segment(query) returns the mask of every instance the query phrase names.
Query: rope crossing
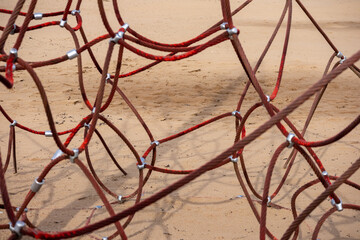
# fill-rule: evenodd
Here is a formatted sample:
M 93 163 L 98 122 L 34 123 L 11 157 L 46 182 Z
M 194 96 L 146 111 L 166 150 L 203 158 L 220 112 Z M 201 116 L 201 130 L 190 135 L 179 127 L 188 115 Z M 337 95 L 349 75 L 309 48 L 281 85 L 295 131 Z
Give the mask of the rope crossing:
M 207 171 L 216 169 L 227 164 L 232 164 L 238 181 L 259 224 L 260 240 L 267 236 L 273 239 L 298 239 L 299 227 L 303 220 L 326 198 L 330 198 L 333 206 L 325 212 L 315 229 L 312 238 L 316 239 L 322 225 L 332 213 L 346 209 L 359 210 L 360 206 L 352 203 L 343 203 L 335 191 L 342 183 L 360 191 L 360 186 L 347 179 L 360 168 L 360 159 L 356 160 L 344 173 L 337 177 L 329 174 L 314 149 L 334 143 L 355 129 L 360 124 L 360 114 L 345 128 L 332 137 L 319 141 L 309 141 L 303 137 L 328 84 L 345 70 L 350 69 L 360 78 L 360 69 L 354 64 L 360 59 L 360 51 L 347 58 L 339 51 L 300 0 L 284 0 L 284 8 L 269 40 L 255 66 L 250 65 L 240 40 L 241 30 L 234 25 L 233 17 L 253 1 L 247 0 L 232 12 L 229 0 L 221 0 L 222 19 L 196 37 L 181 43 L 169 44 L 154 41 L 140 34 L 123 19 L 117 0 L 112 0 L 113 8 L 118 24 L 117 30 L 110 26 L 107 13 L 101 0 L 96 1 L 106 33 L 89 41 L 84 30 L 81 12 L 82 1 L 68 0 L 64 9 L 56 12 L 44 13 L 35 12 L 37 1 L 31 0 L 28 9 L 23 11 L 25 0 L 18 0 L 13 10 L 0 9 L 0 13 L 9 15 L 6 25 L 0 27 L 2 33 L 0 39 L 0 60 L 4 63 L 0 68 L 0 79 L 2 86 L 10 89 L 17 84 L 13 76 L 22 71 L 27 72 L 35 83 L 42 100 L 50 130 L 31 129 L 19 119 L 13 119 L 9 111 L 0 104 L 0 111 L 10 124 L 8 145 L 6 158 L 0 159 L 0 185 L 2 201 L 0 208 L 5 210 L 10 224 L 0 224 L 0 235 L 8 234 L 10 239 L 19 239 L 22 235 L 43 239 L 66 239 L 84 235 L 113 224 L 115 233 L 103 239 L 127 239 L 126 228 L 131 222 L 136 213 L 187 184 Z M 248 79 L 237 105 L 234 109 L 175 134 L 162 139 L 155 139 L 147 124 L 119 86 L 119 79 L 124 78 L 140 73 L 165 61 L 178 61 L 189 58 L 225 41 L 230 42 Z M 45 178 L 54 167 L 67 159 L 77 165 L 86 176 L 97 193 L 110 217 L 91 223 L 91 219 L 96 209 L 93 210 L 85 225 L 76 229 L 59 232 L 40 231 L 27 216 L 28 206 L 36 194 L 41 194 L 41 188 L 46 183 Z M 293 3 L 298 5 L 333 50 L 322 78 L 287 106 L 281 110 L 273 103 L 278 94 L 284 70 L 292 23 Z M 163 168 L 156 165 L 157 156 L 156 151 L 161 145 L 218 121 L 230 117 L 235 118 L 236 131 L 233 145 L 197 169 L 183 170 Z M 47 95 L 40 79 L 35 70 L 45 66 L 53 65 L 77 58 L 79 84 L 83 102 L 89 110 L 89 114 L 72 128 L 61 132 L 57 131 Z M 58 149 L 34 181 L 20 207 L 13 207 L 7 188 L 5 175 L 12 157 L 16 173 L 17 169 L 16 147 L 15 143 L 16 129 L 52 138 Z M 138 187 L 129 195 L 121 196 L 111 190 L 99 178 L 91 160 L 88 145 L 94 134 L 99 138 L 105 150 L 119 171 L 126 176 L 128 174 L 119 163 L 97 128 L 98 120 L 102 121 L 115 132 L 132 153 L 139 172 Z M 275 236 L 267 226 L 267 211 L 286 181 L 297 154 L 302 156 L 301 161 L 306 161 L 316 178 L 298 189 L 292 197 L 291 208 L 294 219 L 281 236 Z M 74 41 L 75 48 L 55 58 L 42 61 L 30 62 L 23 58 L 18 52 L 27 31 L 39 31 L 45 28 L 54 28 L 59 26 L 67 31 Z M 284 141 L 277 148 L 272 156 L 267 169 L 262 192 L 257 192 L 248 174 L 243 153 L 244 148 L 273 126 L 284 136 Z M 143 153 L 138 152 L 122 131 L 109 120 L 104 114 L 114 99 L 116 93 L 124 100 L 146 132 L 151 144 Z M 267 96 L 255 75 L 276 36 L 286 16 L 287 21 L 281 59 L 276 83 L 271 94 Z M 90 55 L 92 62 L 101 75 L 101 82 L 93 105 L 84 87 L 82 56 L 87 53 Z M 153 171 L 162 173 L 183 175 L 179 180 L 147 198 L 142 198 L 143 190 Z M 315 96 L 305 124 L 301 133 L 287 116 L 312 96 Z M 323 187 L 321 194 L 298 215 L 295 201 L 303 191 L 319 182 Z M 280 154 L 287 148 L 292 148 L 282 179 L 274 192 L 269 190 L 275 165 Z M 120 73 L 124 51 L 129 51 L 143 58 L 150 59 L 152 63 L 126 73 Z M 247 135 L 245 124 L 254 111 L 263 106 L 271 118 L 251 133 Z M 247 111 L 239 111 L 251 85 L 262 101 L 254 103 Z M 102 68 L 91 48 L 106 40 L 109 42 L 105 59 Z M 122 202 L 135 198 L 135 204 L 120 212 L 116 212 L 109 198 Z M 68 146 L 80 130 L 84 130 L 83 142 L 73 149 Z M 16 39 L 8 53 L 4 48 L 10 34 L 14 35 Z M 118 49 L 116 69 L 110 69 L 111 55 Z M 261 203 L 261 211 L 257 210 L 252 199 L 254 195 Z M 111 89 L 110 94 L 105 98 L 105 85 L 109 85 Z M 76 26 L 71 26 L 68 22 L 69 17 L 76 19 Z M 149 54 L 150 50 L 159 50 L 163 55 Z M 59 21 L 45 21 L 50 17 L 58 17 Z M 24 19 L 21 25 L 14 24 L 18 18 Z M 65 141 L 60 140 L 60 136 L 67 136 Z M 84 44 L 80 45 L 80 36 Z M 126 218 L 124 224 L 119 222 Z M 81 159 L 86 159 L 87 165 Z

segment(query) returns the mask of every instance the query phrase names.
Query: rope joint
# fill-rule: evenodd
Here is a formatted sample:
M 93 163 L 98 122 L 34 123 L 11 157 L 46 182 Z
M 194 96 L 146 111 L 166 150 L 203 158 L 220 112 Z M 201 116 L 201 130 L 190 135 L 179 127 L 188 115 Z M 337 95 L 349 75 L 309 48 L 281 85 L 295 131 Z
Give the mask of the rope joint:
M 119 43 L 117 42 L 124 37 L 125 33 L 127 30 L 129 26 L 126 22 L 121 28 L 115 35 L 113 38 L 110 38 L 110 41 L 115 43 Z
M 15 127 L 17 125 L 17 121 L 16 120 L 12 120 L 14 121 L 10 124 L 10 128 L 11 126 Z
M 150 145 L 156 144 L 154 145 L 158 146 L 160 145 L 160 142 L 155 140 L 156 141 L 151 142 Z
M 16 69 L 16 65 L 14 64 L 12 64 L 12 71 L 15 71 Z M 6 69 L 7 65 L 5 62 L 5 67 Z
M 146 162 L 145 163 L 146 159 L 142 157 L 140 159 L 142 163 L 142 165 L 140 165 L 138 164 L 137 166 L 139 170 L 141 170 L 145 168 Z
M 22 221 L 18 221 L 14 224 L 16 225 L 14 227 L 10 222 L 9 224 L 9 228 L 13 233 L 17 233 L 16 234 L 20 239 L 22 235 L 21 232 L 22 228 L 25 227 L 26 224 Z
M 238 162 L 238 157 L 234 158 L 235 157 L 231 156 L 229 158 L 231 162 L 236 163 Z
M 341 64 L 347 59 L 346 56 L 345 56 L 340 52 L 338 52 L 336 56 L 339 58 L 340 58 L 339 64 L 340 63 Z
M 73 156 L 69 156 L 70 162 L 73 163 L 74 163 L 76 158 L 78 157 L 79 153 L 79 149 L 73 149 L 74 155 Z
M 10 54 L 13 54 L 14 56 L 14 62 L 15 62 L 18 56 L 18 50 L 15 48 L 11 48 L 10 50 Z
M 220 24 L 220 29 L 224 30 L 228 28 L 228 22 L 224 22 Z
M 238 111 L 236 110 L 232 112 L 232 116 L 236 116 L 237 114 L 240 115 L 241 115 L 240 111 Z
M 75 9 L 71 11 L 71 15 L 75 16 L 77 12 L 78 13 L 80 14 L 80 10 Z
M 291 148 L 292 148 L 294 144 L 294 142 L 292 140 L 293 137 L 295 137 L 295 134 L 293 133 L 289 133 L 286 139 L 286 141 L 290 144 L 286 147 Z
M 342 201 L 343 200 L 339 199 L 341 201 L 338 203 L 336 203 L 334 199 L 331 199 L 331 204 L 336 207 L 339 212 L 343 210 L 343 206 Z
M 16 24 L 14 22 L 13 27 L 13 28 L 11 32 L 9 33 L 12 35 L 14 35 L 17 28 Z
M 269 195 L 267 198 L 267 207 L 270 207 L 271 199 L 271 197 Z
M 62 27 L 63 28 L 67 22 L 67 20 L 65 20 L 61 19 L 60 24 L 59 23 L 60 27 Z

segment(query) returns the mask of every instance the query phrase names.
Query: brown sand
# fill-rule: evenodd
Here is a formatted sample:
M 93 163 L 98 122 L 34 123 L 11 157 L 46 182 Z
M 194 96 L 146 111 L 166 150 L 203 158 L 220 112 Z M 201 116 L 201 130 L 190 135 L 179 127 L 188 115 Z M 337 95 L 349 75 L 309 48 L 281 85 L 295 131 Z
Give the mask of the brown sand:
M 247 79 L 230 43 L 225 42 L 190 58 L 177 62 L 163 63 L 138 75 L 121 80 L 119 85 L 141 114 L 157 140 L 186 129 L 212 117 L 234 110 Z M 126 229 L 129 239 L 258 239 L 259 226 L 237 181 L 232 165 L 228 164 L 203 175 L 179 190 L 137 213 L 133 221 Z M 83 226 L 94 207 L 102 203 L 88 181 L 76 166 L 67 161 L 56 166 L 47 176 L 45 185 L 29 205 L 28 218 L 43 231 L 71 230 Z M 195 36 L 221 18 L 220 2 L 215 0 L 183 1 L 155 0 L 151 1 L 121 0 L 120 7 L 124 19 L 134 29 L 151 39 L 171 43 L 183 41 Z M 293 24 L 283 80 L 279 94 L 274 103 L 280 110 L 320 78 L 332 50 L 294 2 Z M 157 166 L 175 169 L 193 169 L 202 165 L 232 145 L 234 136 L 234 119 L 228 118 L 159 147 Z M 306 134 L 308 140 L 320 140 L 335 135 L 359 114 L 359 79 L 349 69 L 330 84 Z M 89 112 L 83 103 L 78 86 L 76 61 L 74 60 L 36 70 L 46 90 L 58 131 L 72 128 Z M 360 0 L 332 0 L 304 1 L 304 3 L 334 43 L 347 57 L 359 50 L 360 28 Z M 6 181 L 12 205 L 20 206 L 31 184 L 47 164 L 57 148 L 53 140 L 17 129 L 16 141 L 19 171 L 15 175 L 11 166 L 6 173 Z M 283 8 L 284 0 L 256 0 L 233 19 L 240 30 L 240 40 L 250 61 L 254 65 L 270 36 Z M 121 195 L 130 194 L 137 186 L 138 171 L 131 153 L 109 128 L 100 124 L 98 128 L 104 136 L 116 157 L 129 174 L 126 178 L 114 167 L 98 139 L 94 137 L 90 144 L 90 152 L 99 176 L 109 188 Z M 48 125 L 39 94 L 29 75 L 23 72 L 16 72 L 14 89 L 9 90 L 0 85 L 0 103 L 13 119 L 33 129 L 48 130 Z M 68 33 L 59 27 L 51 27 L 27 33 L 18 54 L 27 61 L 40 61 L 59 56 L 74 48 L 73 43 Z M 292 220 L 290 201 L 292 194 L 302 185 L 315 177 L 302 157 L 297 157 L 289 177 L 274 203 L 284 208 L 268 208 L 268 227 L 279 238 Z M 273 127 L 245 149 L 244 153 L 249 174 L 257 190 L 261 192 L 268 163 L 274 151 L 285 138 Z M 359 127 L 338 142 L 315 150 L 330 174 L 339 176 L 360 156 Z M 105 114 L 128 138 L 141 155 L 149 145 L 149 141 L 143 129 L 121 98 L 117 96 Z M 360 239 L 359 225 L 360 217 L 357 212 L 346 210 L 333 216 L 324 224 L 319 239 Z M 270 94 L 276 80 L 285 30 L 283 26 L 257 74 L 259 80 L 266 93 Z M 88 40 L 106 33 L 98 13 L 96 1 L 84 1 L 81 12 Z M 99 84 L 100 76 L 87 54 L 83 54 L 85 81 L 88 96 L 93 101 Z M 144 189 L 144 198 L 157 192 L 181 177 L 154 172 Z M 318 220 L 331 206 L 327 199 L 301 225 L 300 239 L 309 239 Z M 324 190 L 321 186 L 315 186 L 300 196 L 296 210 L 301 211 Z M 312 101 L 308 101 L 289 116 L 291 120 L 301 131 Z M 360 193 L 343 185 L 337 192 L 344 203 L 360 204 Z M 122 72 L 133 70 L 149 62 L 126 51 Z M 6 155 L 9 125 L 5 117 L 0 117 L 0 145 L 3 162 Z M 64 9 L 65 1 L 43 1 L 39 1 L 35 12 L 50 12 Z M 247 124 L 248 134 L 270 118 L 262 108 L 254 114 Z M 271 190 L 276 187 L 284 171 L 282 166 L 291 150 L 286 150 L 281 156 L 274 173 Z M 116 228 L 112 225 L 78 239 L 101 238 L 112 234 Z M 242 108 L 243 113 L 260 99 L 252 88 Z M 93 48 L 102 66 L 107 46 L 107 40 Z M 118 28 L 109 0 L 104 2 L 114 30 Z M 103 208 L 96 211 L 91 223 L 107 218 L 108 213 Z M 0 0 L 0 8 L 12 9 L 16 1 Z M 118 212 L 132 205 L 134 200 L 113 206 Z M 7 40 L 6 51 L 10 49 L 18 35 L 14 35 Z M 8 223 L 5 210 L 0 211 L 0 224 Z M 0 25 L 4 27 L 9 15 L 0 14 Z M 360 175 L 357 171 L 350 180 L 360 183 Z M 9 231 L 1 230 L 0 239 L 7 239 Z M 81 134 L 70 146 L 75 148 L 81 141 Z M 242 1 L 231 1 L 232 7 L 238 6 Z M 19 17 L 17 23 L 21 25 L 23 17 Z M 23 11 L 27 10 L 28 0 Z

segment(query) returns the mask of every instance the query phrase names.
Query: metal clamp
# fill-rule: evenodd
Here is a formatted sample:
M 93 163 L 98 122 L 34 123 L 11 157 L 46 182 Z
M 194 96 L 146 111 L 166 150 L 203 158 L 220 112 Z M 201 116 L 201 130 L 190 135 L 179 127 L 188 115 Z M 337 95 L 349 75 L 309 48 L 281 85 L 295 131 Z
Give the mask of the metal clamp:
M 294 142 L 292 142 L 292 138 L 296 136 L 295 135 L 294 133 L 289 133 L 286 139 L 286 141 L 290 144 L 286 147 L 291 148 L 292 148 L 294 144 Z
M 327 171 L 323 171 L 322 174 L 324 176 L 328 176 L 328 172 Z
M 93 113 L 95 113 L 96 109 L 96 107 L 93 107 L 92 112 Z
M 105 81 L 106 79 L 106 83 L 108 83 L 108 80 L 112 79 L 111 78 L 111 74 L 109 73 L 107 73 L 106 77 Z
M 151 142 L 150 145 L 156 144 L 154 145 L 158 146 L 160 145 L 160 142 L 155 140 L 156 141 Z
M 340 199 L 339 198 L 340 202 L 338 203 L 336 203 L 334 199 L 331 199 L 331 204 L 336 207 L 338 211 L 342 211 L 343 209 L 342 200 Z
M 127 30 L 129 26 L 130 25 L 126 23 L 125 22 L 123 26 L 122 24 L 122 27 L 126 32 Z
M 60 24 L 59 23 L 60 27 L 64 27 L 67 22 L 67 20 L 65 20 L 61 19 Z
M 339 62 L 340 62 L 341 65 L 346 59 L 347 59 L 345 55 Z
M 38 182 L 37 178 L 36 178 L 31 186 L 30 190 L 35 193 L 38 192 L 44 183 L 45 179 L 42 180 L 42 182 Z
M 110 38 L 110 42 L 111 41 L 115 43 L 119 43 L 117 42 L 124 37 L 124 35 L 127 30 L 129 26 L 126 22 L 121 28 L 125 30 L 123 31 L 119 30 L 121 31 L 117 32 L 114 38 Z
M 220 24 L 220 29 L 224 30 L 227 29 L 228 22 L 222 22 L 224 23 Z
M 10 124 L 10 128 L 11 126 L 15 127 L 17 125 L 17 121 L 16 120 L 12 120 L 14 121 Z
M 233 111 L 232 114 L 232 116 L 236 116 L 236 114 L 240 115 L 242 114 L 238 111 Z
M 90 124 L 86 123 L 84 123 L 84 127 L 89 128 L 90 128 Z
M 234 158 L 235 157 L 231 156 L 229 158 L 231 162 L 236 163 L 238 162 L 238 157 Z
M 11 48 L 10 50 L 10 54 L 13 54 L 15 58 L 14 61 L 15 62 L 18 56 L 18 50 L 15 48 Z
M 48 137 L 52 137 L 53 135 L 51 131 L 45 131 L 45 136 Z
M 267 200 L 267 206 L 270 207 L 271 199 L 271 197 L 269 195 L 267 198 L 268 202 Z
M 103 237 L 102 240 L 108 240 L 108 238 L 107 237 Z
M 11 32 L 9 33 L 12 35 L 14 35 L 17 28 L 16 24 L 13 24 L 13 28 Z
M 70 162 L 74 163 L 76 158 L 78 157 L 79 153 L 79 149 L 73 149 L 74 155 L 73 156 L 69 156 Z
M 17 236 L 20 237 L 22 236 L 21 231 L 24 226 L 25 228 L 26 223 L 25 225 L 25 222 L 21 221 L 17 221 L 15 224 L 15 226 L 12 226 L 11 222 L 10 224 L 9 222 L 9 228 L 14 234 L 15 232 Z
M 235 28 L 229 29 L 229 28 L 225 30 L 228 32 L 230 40 L 231 38 L 232 40 L 232 36 L 236 34 L 238 34 L 238 32 L 239 32 L 237 28 L 233 27 Z
M 110 41 L 115 43 L 119 43 L 117 42 L 124 37 L 124 32 L 123 31 L 119 31 L 115 36 L 114 38 L 110 38 Z
M 347 59 L 346 56 L 345 56 L 340 52 L 338 52 L 336 56 L 342 60 L 340 60 L 340 64 L 341 64 Z
M 66 54 L 69 60 L 70 59 L 71 60 L 79 56 L 79 55 L 76 50 L 77 49 L 73 49 L 69 51 L 66 53 Z
M 20 211 L 20 207 L 16 207 L 16 212 L 19 212 Z M 24 208 L 24 210 L 23 210 L 25 213 L 28 212 L 28 208 Z
M 41 20 L 43 18 L 43 14 L 41 13 L 34 13 L 33 16 L 34 19 L 37 20 Z
M 12 64 L 12 71 L 15 71 L 16 69 L 16 65 L 14 64 Z M 6 69 L 7 65 L 5 62 L 5 67 Z
M 270 96 L 268 95 L 266 95 L 267 101 L 268 102 L 272 101 L 271 100 Z
M 63 154 L 63 153 L 59 148 L 54 154 L 51 159 L 52 160 L 54 160 Z
M 139 170 L 144 169 L 146 164 L 145 160 L 146 162 L 146 159 L 142 157 L 140 159 L 142 163 L 142 165 L 140 165 L 138 164 L 137 166 Z
M 118 197 L 117 198 L 120 203 L 124 202 L 123 201 L 122 197 L 123 199 L 122 195 L 118 195 Z
M 74 15 L 74 17 L 76 13 L 79 13 L 80 15 L 80 10 L 77 10 L 75 9 L 71 11 L 71 15 Z

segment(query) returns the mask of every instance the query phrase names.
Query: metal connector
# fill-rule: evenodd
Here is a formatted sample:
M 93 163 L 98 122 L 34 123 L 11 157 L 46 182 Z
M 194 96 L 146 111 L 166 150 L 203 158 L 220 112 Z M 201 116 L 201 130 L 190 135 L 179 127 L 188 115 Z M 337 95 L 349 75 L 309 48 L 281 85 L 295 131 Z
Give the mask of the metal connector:
M 340 61 L 340 65 L 341 64 L 347 59 L 345 55 L 344 55 L 340 52 L 338 52 L 336 56 L 341 59 L 340 60 L 339 63 Z
M 107 81 L 111 79 L 111 74 L 109 73 L 107 73 L 105 81 L 106 81 L 107 84 L 109 82 Z
M 228 24 L 228 22 L 224 22 L 220 24 L 220 29 L 225 30 Z
M 11 32 L 9 33 L 12 35 L 14 35 L 17 28 L 16 24 L 13 24 L 13 28 Z
M 228 32 L 230 40 L 231 38 L 232 40 L 232 36 L 236 34 L 238 34 L 238 29 L 234 27 L 235 28 L 229 29 L 229 28 L 225 30 Z
M 76 158 L 78 157 L 79 153 L 79 149 L 73 149 L 74 155 L 73 156 L 69 156 L 70 162 L 74 163 Z
M 122 195 L 118 195 L 117 199 L 121 204 L 123 201 L 123 200 L 122 197 L 123 199 Z
M 270 207 L 271 199 L 270 195 L 268 198 L 267 204 L 266 202 L 266 206 Z
M 268 102 L 272 101 L 271 100 L 270 96 L 268 95 L 266 95 L 267 101 Z
M 30 190 L 35 193 L 38 192 L 44 183 L 45 179 L 42 180 L 42 182 L 38 182 L 37 178 L 36 178 L 31 186 Z
M 61 19 L 60 24 L 59 23 L 60 27 L 64 27 L 67 22 L 67 20 L 65 20 Z
M 119 43 L 117 42 L 124 37 L 124 32 L 120 31 L 113 37 L 115 38 L 110 38 L 110 41 L 115 43 Z
M 51 159 L 52 160 L 54 160 L 59 157 L 63 154 L 64 154 L 59 148 L 54 154 Z
M 53 135 L 51 131 L 45 131 L 45 136 L 48 137 L 52 137 Z
M 328 176 L 328 172 L 327 171 L 323 171 L 322 174 L 324 176 Z
M 331 199 L 331 204 L 336 207 L 338 211 L 342 211 L 343 209 L 343 207 L 341 199 L 340 198 L 340 202 L 338 203 L 336 203 L 334 199 Z
M 71 60 L 79 56 L 79 55 L 76 50 L 77 49 L 73 49 L 69 51 L 66 53 L 66 54 L 69 60 L 70 59 Z
M 9 224 L 9 229 L 19 237 L 17 238 L 21 238 L 22 234 L 21 233 L 22 228 L 25 227 L 26 223 L 25 225 L 25 222 L 21 221 L 17 221 L 15 224 L 15 226 L 11 226 L 13 225 L 10 223 Z
M 294 144 L 294 142 L 292 142 L 292 138 L 296 136 L 295 135 L 294 133 L 289 133 L 286 139 L 286 141 L 290 144 L 286 147 L 291 148 L 292 148 Z
M 18 50 L 15 48 L 11 48 L 10 50 L 10 54 L 13 54 L 15 58 L 15 60 L 14 60 L 15 62 L 18 56 Z
M 90 128 L 90 124 L 86 123 L 84 123 L 84 127 L 89 128 Z
M 139 170 L 144 169 L 146 164 L 145 160 L 146 162 L 146 159 L 142 157 L 140 159 L 142 163 L 142 165 L 140 165 L 138 164 L 137 166 Z
M 151 142 L 150 145 L 156 144 L 154 145 L 158 146 L 160 145 L 160 142 L 155 140 L 156 141 Z
M 232 114 L 232 116 L 236 116 L 236 114 L 240 115 L 242 114 L 238 111 L 233 111 Z
M 234 158 L 235 157 L 231 156 L 229 158 L 231 162 L 236 163 L 238 162 L 238 157 Z
M 15 71 L 16 69 L 16 65 L 14 64 L 12 64 L 12 71 Z M 6 69 L 7 65 L 5 62 L 5 67 Z
M 20 207 L 16 207 L 16 212 L 19 212 L 20 211 Z M 24 211 L 25 213 L 28 212 L 28 208 L 24 208 Z
M 43 18 L 43 14 L 41 13 L 34 13 L 33 16 L 34 19 L 37 20 L 41 20 Z
M 16 120 L 12 120 L 14 121 L 10 124 L 10 128 L 11 126 L 15 127 L 17 125 L 17 121 Z
M 77 12 L 78 13 L 80 14 L 80 10 L 77 10 L 75 9 L 71 11 L 71 15 L 75 16 Z
M 129 26 L 130 25 L 126 23 L 125 22 L 123 26 L 122 24 L 122 27 L 126 32 L 127 30 Z
M 92 112 L 93 113 L 95 113 L 96 109 L 96 107 L 93 107 Z

